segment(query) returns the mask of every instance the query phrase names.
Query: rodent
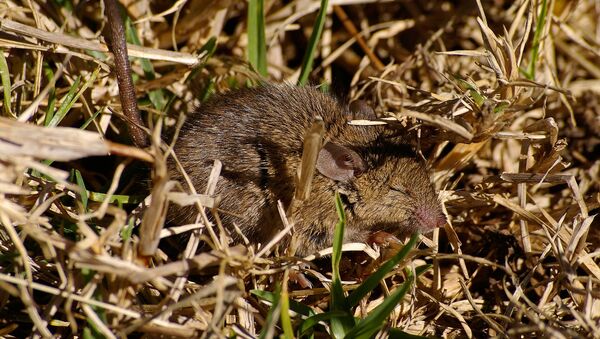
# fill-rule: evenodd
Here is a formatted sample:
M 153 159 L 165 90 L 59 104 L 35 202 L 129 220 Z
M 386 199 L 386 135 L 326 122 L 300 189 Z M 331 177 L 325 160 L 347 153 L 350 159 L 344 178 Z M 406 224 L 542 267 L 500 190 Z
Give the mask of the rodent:
M 299 233 L 301 242 L 296 254 L 305 255 L 330 246 L 338 217 L 333 204 L 334 192 L 339 191 L 345 206 L 347 221 L 345 240 L 365 242 L 379 230 L 394 234 L 405 234 L 416 230 L 427 232 L 445 223 L 445 218 L 426 169 L 400 138 L 389 138 L 381 127 L 361 127 L 348 125 L 347 120 L 354 118 L 362 119 L 374 117 L 373 110 L 360 104 L 352 109 L 314 88 L 272 84 L 234 91 L 214 97 L 200 107 L 184 124 L 174 150 L 198 192 L 204 192 L 214 159 L 220 159 L 224 166 L 215 193 L 221 196 L 220 209 L 225 211 L 220 218 L 227 227 L 236 222 L 247 238 L 256 243 L 264 243 L 279 231 L 281 223 L 277 207 L 278 199 L 288 206 L 294 193 L 294 176 L 300 163 L 304 136 L 315 116 L 322 116 L 326 128 L 324 145 L 319 155 L 310 198 L 301 204 L 292 217 L 295 222 L 295 232 Z M 107 2 L 110 49 L 115 56 L 115 66 L 123 109 L 130 121 L 128 128 L 134 144 L 142 148 L 149 143 L 142 129 L 143 124 L 137 105 L 128 59 L 124 31 L 117 4 L 114 0 Z M 167 219 L 171 224 L 194 222 L 196 207 L 169 208 Z M 183 177 L 171 160 L 168 165 L 169 176 L 182 182 Z
M 296 253 L 300 255 L 310 254 L 332 245 L 334 229 L 338 219 L 334 203 L 335 190 L 339 191 L 343 200 L 347 221 L 344 242 L 366 242 L 373 233 L 382 231 L 398 235 L 418 231 L 426 233 L 446 223 L 440 203 L 427 170 L 400 138 L 388 138 L 382 126 L 353 126 L 346 122 L 357 114 L 330 96 L 313 87 L 299 87 L 283 84 L 264 84 L 258 87 L 235 90 L 214 97 L 201 105 L 183 124 L 174 150 L 198 192 L 204 192 L 214 159 L 219 159 L 223 165 L 216 192 L 221 198 L 219 209 L 224 211 L 220 216 L 223 224 L 231 230 L 232 223 L 236 223 L 250 242 L 266 244 L 283 226 L 276 207 L 279 199 L 287 208 L 294 193 L 294 177 L 301 160 L 304 136 L 316 115 L 322 117 L 325 125 L 324 145 L 319 155 L 310 198 L 301 204 L 293 216 L 295 231 L 302 241 Z M 193 206 L 171 208 L 166 219 L 172 223 L 189 223 L 194 221 L 198 209 Z M 171 161 L 168 166 L 170 176 L 175 179 L 183 178 Z

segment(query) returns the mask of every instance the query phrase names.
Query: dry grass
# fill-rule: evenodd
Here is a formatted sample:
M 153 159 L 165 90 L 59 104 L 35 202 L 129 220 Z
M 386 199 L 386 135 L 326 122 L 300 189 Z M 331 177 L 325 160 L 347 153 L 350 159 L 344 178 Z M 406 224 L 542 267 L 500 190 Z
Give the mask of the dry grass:
M 331 0 L 334 6 L 326 23 L 312 81 L 330 83 L 333 91 L 368 100 L 387 123 L 417 130 L 419 148 L 432 167 L 449 219 L 445 228 L 425 236 L 413 262 L 434 264 L 390 318 L 389 325 L 415 334 L 444 337 L 600 337 L 600 222 L 594 218 L 600 208 L 600 8 L 596 1 L 548 1 L 547 16 L 541 15 L 544 2 L 465 1 L 387 2 Z M 103 24 L 99 2 L 72 2 L 0 0 L 0 44 L 3 93 L 0 127 L 0 335 L 8 337 L 92 334 L 112 337 L 130 333 L 181 336 L 237 333 L 252 336 L 274 325 L 265 323 L 269 306 L 249 293 L 250 289 L 272 290 L 287 269 L 297 267 L 298 261 L 273 255 L 275 248 L 230 247 L 218 223 L 208 224 L 209 211 L 201 213 L 198 223 L 164 230 L 160 213 L 145 217 L 147 231 L 167 238 L 174 231 L 194 233 L 183 254 L 190 260 L 170 260 L 160 252 L 148 258 L 138 254 L 138 235 L 144 209 L 148 172 L 132 158 L 151 160 L 157 175 L 152 189 L 154 209 L 162 207 L 172 184 L 163 176 L 166 145 L 159 146 L 158 131 L 149 152 L 127 148 L 115 79 L 108 71 L 111 60 L 99 32 Z M 130 1 L 127 8 L 144 47 L 136 47 L 132 56 L 149 58 L 156 74 L 145 77 L 140 59 L 133 58 L 139 96 L 148 115 L 173 127 L 180 112 L 189 112 L 207 92 L 239 86 L 256 77 L 244 62 L 247 39 L 245 1 Z M 303 50 L 318 8 L 318 2 L 296 0 L 284 5 L 282 1 L 266 1 L 269 79 L 295 82 Z M 303 271 L 316 287 L 304 290 L 290 283 L 288 296 L 318 310 L 328 308 L 328 267 L 311 266 Z M 366 314 L 403 280 L 400 270 L 360 305 L 358 315 Z M 218 48 L 208 60 L 197 51 L 216 35 Z M 208 193 L 187 201 L 211 207 L 215 199 Z M 380 253 L 357 243 L 346 246 L 376 258 Z M 211 244 L 213 251 L 195 254 L 201 238 Z M 218 185 L 218 163 L 212 183 Z M 344 279 L 358 280 L 349 270 Z

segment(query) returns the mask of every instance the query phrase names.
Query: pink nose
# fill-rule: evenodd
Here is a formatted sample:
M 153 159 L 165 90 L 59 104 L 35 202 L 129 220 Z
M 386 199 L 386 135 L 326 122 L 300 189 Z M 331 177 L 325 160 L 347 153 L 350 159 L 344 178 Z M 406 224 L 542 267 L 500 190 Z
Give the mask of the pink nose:
M 418 226 L 424 231 L 430 231 L 436 228 L 444 226 L 446 222 L 446 219 L 443 213 L 437 208 L 432 208 L 432 209 L 424 207 L 419 207 L 415 213 L 420 225 Z

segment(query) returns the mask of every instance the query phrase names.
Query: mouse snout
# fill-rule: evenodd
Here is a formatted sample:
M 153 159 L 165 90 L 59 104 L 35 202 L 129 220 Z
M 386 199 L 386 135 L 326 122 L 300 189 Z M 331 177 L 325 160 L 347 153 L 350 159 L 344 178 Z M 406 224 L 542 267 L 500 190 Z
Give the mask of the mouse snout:
M 445 216 L 439 209 L 435 208 L 419 207 L 415 212 L 415 214 L 419 224 L 418 226 L 421 231 L 426 232 L 432 231 L 433 229 L 444 226 L 446 222 Z

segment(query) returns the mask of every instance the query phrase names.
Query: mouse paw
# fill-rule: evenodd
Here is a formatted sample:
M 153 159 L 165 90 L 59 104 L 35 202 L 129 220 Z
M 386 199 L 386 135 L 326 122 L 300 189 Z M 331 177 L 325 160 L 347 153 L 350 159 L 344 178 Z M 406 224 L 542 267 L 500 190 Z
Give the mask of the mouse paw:
M 402 244 L 400 240 L 395 236 L 389 233 L 382 231 L 378 231 L 376 232 L 371 234 L 368 238 L 368 243 L 371 244 L 375 244 L 381 247 L 387 247 L 400 245 Z
M 302 272 L 295 270 L 290 270 L 289 276 L 289 280 L 298 285 L 302 288 L 305 289 L 312 289 L 313 287 L 312 283 Z

